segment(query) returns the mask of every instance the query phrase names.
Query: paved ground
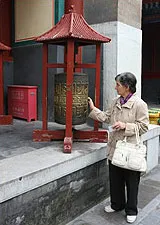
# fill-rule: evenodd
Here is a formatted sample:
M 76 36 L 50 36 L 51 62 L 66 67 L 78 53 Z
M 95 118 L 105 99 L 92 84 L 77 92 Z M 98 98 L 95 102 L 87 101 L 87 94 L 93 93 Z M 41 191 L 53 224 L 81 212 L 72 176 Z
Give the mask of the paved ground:
M 32 140 L 32 136 L 33 130 L 40 129 L 42 129 L 42 122 L 40 121 L 32 121 L 28 123 L 27 121 L 18 119 L 14 119 L 13 122 L 13 126 L 11 125 L 4 126 L 0 126 L 0 160 L 1 160 L 26 153 L 46 147 L 51 146 L 53 146 L 53 142 L 33 142 Z M 48 124 L 48 128 L 49 130 L 60 129 L 64 129 L 64 125 L 49 122 Z M 74 128 L 78 127 L 79 130 L 87 128 L 87 126 L 83 125 L 79 125 Z M 59 141 L 54 141 L 55 144 L 60 143 L 64 143 Z
M 0 126 L 0 160 L 29 152 L 34 151 L 32 150 L 37 150 L 44 147 L 53 145 L 53 143 L 51 142 L 33 142 L 32 140 L 32 136 L 33 130 L 37 129 L 41 129 L 42 125 L 43 124 L 39 121 L 34 122 L 29 122 L 29 123 L 24 120 L 15 120 L 14 118 L 13 123 L 13 127 L 12 125 L 6 126 Z M 54 126 L 55 125 L 51 123 L 50 122 L 49 127 L 50 128 Z
M 148 174 L 142 177 L 141 180 L 139 194 L 139 213 L 136 221 L 135 221 L 134 225 L 160 225 L 160 164 L 155 168 Z M 108 214 L 104 211 L 104 206 L 109 204 L 109 198 L 97 205 L 66 225 L 123 225 L 128 224 L 126 221 L 124 211 L 116 213 L 112 213 Z

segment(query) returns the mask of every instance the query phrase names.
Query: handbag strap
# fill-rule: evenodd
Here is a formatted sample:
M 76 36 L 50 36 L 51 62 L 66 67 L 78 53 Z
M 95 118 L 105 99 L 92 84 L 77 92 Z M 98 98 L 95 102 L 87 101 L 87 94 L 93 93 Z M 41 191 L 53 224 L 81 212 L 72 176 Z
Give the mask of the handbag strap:
M 136 141 L 138 145 L 140 143 L 140 139 L 139 130 L 137 124 L 135 124 L 135 129 Z
M 136 142 L 138 144 L 140 144 L 141 141 L 140 140 L 139 130 L 137 124 L 135 124 L 135 128 Z M 127 142 L 127 137 L 125 136 L 123 140 L 125 142 Z

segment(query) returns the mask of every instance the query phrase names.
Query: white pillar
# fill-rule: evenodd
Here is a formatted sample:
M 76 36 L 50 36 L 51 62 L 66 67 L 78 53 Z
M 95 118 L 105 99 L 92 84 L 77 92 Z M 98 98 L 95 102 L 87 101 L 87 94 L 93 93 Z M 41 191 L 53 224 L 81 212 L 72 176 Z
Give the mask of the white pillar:
M 112 100 L 117 94 L 115 90 L 115 76 L 120 73 L 125 72 L 131 72 L 136 75 L 137 81 L 137 92 L 140 97 L 141 95 L 141 59 L 142 55 L 141 51 L 142 45 L 142 31 L 139 29 L 125 24 L 121 22 L 116 21 L 114 22 L 109 22 L 93 25 L 91 26 L 100 33 L 111 38 L 111 42 L 103 45 L 103 106 L 105 110 L 112 101 Z

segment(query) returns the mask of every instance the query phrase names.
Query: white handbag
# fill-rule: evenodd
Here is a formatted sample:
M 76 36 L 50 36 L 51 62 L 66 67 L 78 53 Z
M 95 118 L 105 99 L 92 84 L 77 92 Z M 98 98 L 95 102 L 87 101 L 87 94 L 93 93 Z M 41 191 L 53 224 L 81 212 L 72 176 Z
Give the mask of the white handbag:
M 136 171 L 145 172 L 147 168 L 146 157 L 146 152 L 147 154 L 146 147 L 140 140 L 139 133 L 139 131 L 137 125 L 135 126 L 136 140 L 136 144 L 127 142 L 127 138 L 125 136 L 124 140 L 119 140 L 116 145 L 115 151 L 111 163 L 116 166 L 127 169 Z

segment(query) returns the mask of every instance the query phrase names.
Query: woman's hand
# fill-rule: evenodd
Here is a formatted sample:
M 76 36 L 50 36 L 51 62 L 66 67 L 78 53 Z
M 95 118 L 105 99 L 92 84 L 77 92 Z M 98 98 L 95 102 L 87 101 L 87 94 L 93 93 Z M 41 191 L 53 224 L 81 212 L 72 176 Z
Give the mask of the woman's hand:
M 91 111 L 94 107 L 94 104 L 91 98 L 89 96 L 88 98 L 88 103 Z
M 126 128 L 126 124 L 122 122 L 119 121 L 115 123 L 112 127 L 114 130 L 118 130 L 125 129 Z

